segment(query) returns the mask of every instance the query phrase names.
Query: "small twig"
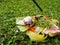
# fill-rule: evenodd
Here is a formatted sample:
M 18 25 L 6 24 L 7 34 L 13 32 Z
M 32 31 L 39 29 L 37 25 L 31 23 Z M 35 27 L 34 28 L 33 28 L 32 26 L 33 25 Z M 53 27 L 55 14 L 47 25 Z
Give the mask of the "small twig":
M 43 10 L 38 4 L 35 0 L 33 0 L 33 1 L 39 9 L 40 11 L 44 11 Z

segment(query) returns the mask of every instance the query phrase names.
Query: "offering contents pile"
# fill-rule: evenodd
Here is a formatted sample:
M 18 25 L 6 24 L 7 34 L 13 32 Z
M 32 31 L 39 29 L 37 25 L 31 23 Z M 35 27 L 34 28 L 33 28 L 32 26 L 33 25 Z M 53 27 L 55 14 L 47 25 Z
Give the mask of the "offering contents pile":
M 25 32 L 26 34 L 26 36 L 27 34 L 32 41 L 42 42 L 46 42 L 47 40 L 46 39 L 49 35 L 49 37 L 53 37 L 59 34 L 60 34 L 60 30 L 58 26 L 59 21 L 55 19 L 52 19 L 46 16 L 39 15 L 35 16 L 29 16 L 16 18 L 16 22 L 17 26 L 21 32 Z

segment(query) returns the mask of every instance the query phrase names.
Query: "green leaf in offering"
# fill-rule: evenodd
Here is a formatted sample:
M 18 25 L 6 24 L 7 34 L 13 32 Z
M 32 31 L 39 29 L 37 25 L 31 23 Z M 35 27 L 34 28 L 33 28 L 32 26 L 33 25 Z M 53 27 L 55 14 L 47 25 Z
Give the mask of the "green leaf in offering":
M 43 18 L 42 18 L 38 20 L 38 25 L 41 27 L 46 28 L 44 27 L 50 28 L 52 25 L 53 24 Z

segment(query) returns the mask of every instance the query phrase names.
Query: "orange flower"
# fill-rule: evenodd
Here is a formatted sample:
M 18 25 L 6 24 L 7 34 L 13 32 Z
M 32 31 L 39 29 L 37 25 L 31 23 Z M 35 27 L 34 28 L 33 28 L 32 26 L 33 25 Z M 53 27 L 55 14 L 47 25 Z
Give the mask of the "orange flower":
M 30 27 L 32 28 L 27 29 L 33 32 L 35 32 L 35 28 L 34 27 Z

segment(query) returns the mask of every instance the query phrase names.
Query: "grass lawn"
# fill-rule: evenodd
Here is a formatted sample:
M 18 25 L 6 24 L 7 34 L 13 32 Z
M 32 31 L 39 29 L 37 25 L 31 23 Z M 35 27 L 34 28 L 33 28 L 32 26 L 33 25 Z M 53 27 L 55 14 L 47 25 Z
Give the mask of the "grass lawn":
M 55 37 L 54 36 L 54 40 L 53 37 L 49 42 L 43 43 L 37 43 L 35 42 L 31 43 L 31 41 L 23 34 L 19 32 L 17 32 L 15 31 L 19 29 L 17 28 L 15 22 L 17 17 L 31 15 L 29 16 L 35 15 L 39 15 L 40 14 L 46 16 L 51 16 L 49 17 L 54 18 L 58 20 L 59 20 L 59 26 L 60 24 L 60 0 L 36 0 L 41 7 L 42 7 L 43 11 L 43 12 L 40 11 L 33 2 L 32 0 L 0 0 L 0 45 L 26 45 L 24 44 L 29 45 L 60 45 L 60 35 Z

